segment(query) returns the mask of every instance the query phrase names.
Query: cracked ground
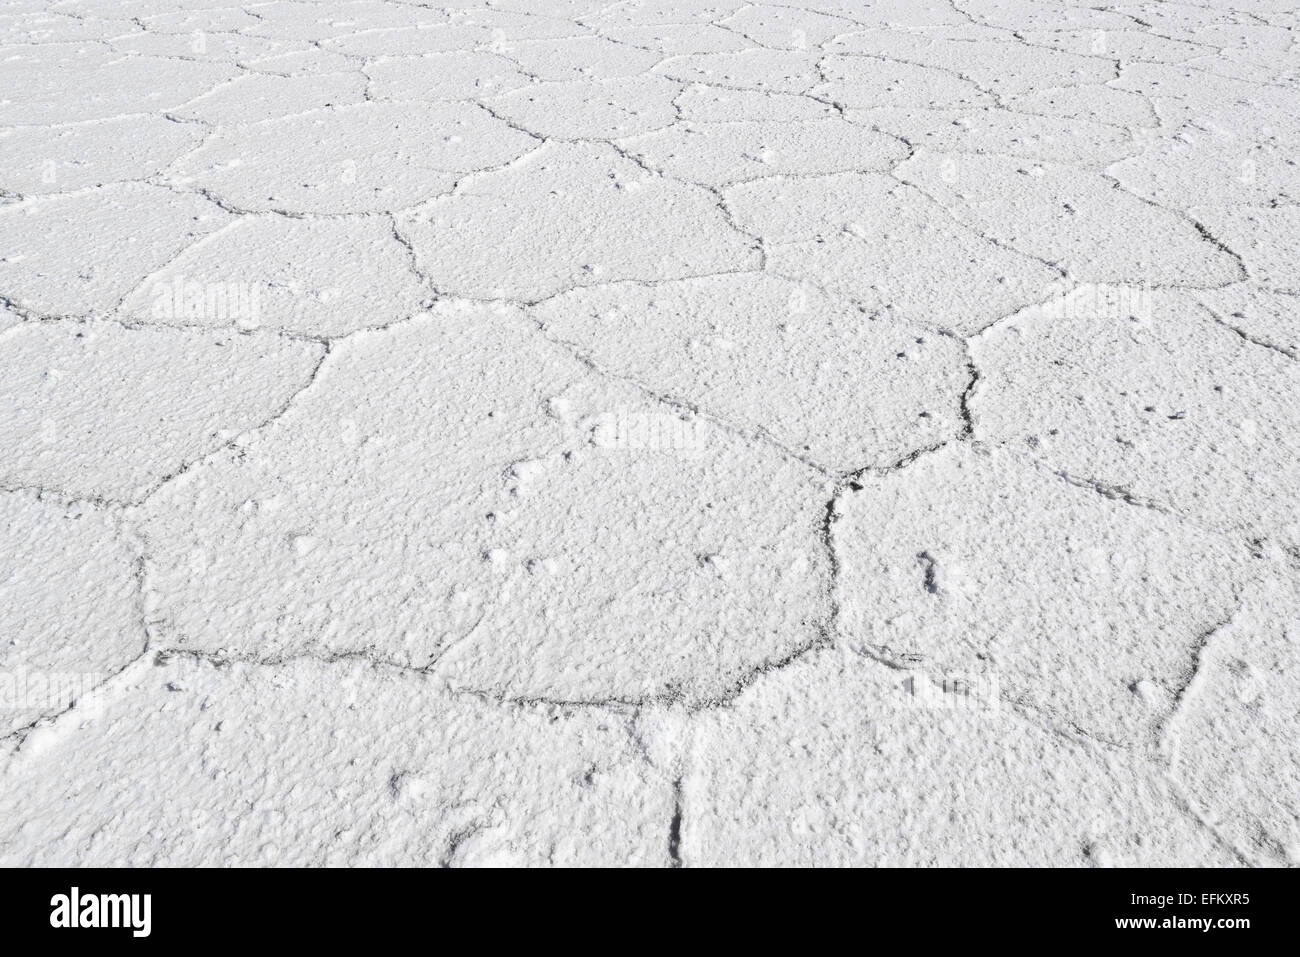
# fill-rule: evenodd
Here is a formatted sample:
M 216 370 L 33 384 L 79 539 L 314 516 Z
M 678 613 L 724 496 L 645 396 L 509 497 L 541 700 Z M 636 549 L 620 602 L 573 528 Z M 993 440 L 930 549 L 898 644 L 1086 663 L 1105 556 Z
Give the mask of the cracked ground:
M 1292 865 L 1300 863 L 1300 19 L 1293 0 L 1073 3 L 1021 0 L 498 0 L 486 1 L 5 0 L 0 28 L 0 863 L 70 865 Z

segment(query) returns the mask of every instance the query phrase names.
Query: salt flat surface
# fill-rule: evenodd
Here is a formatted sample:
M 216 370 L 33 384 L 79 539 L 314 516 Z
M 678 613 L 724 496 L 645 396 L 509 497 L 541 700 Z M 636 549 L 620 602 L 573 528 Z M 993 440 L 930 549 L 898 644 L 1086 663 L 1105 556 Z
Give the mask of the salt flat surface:
M 1291 0 L 1101 3 L 1012 0 L 462 0 L 446 5 L 395 0 L 7 0 L 0 21 L 0 864 L 825 865 L 1300 865 L 1300 16 Z

